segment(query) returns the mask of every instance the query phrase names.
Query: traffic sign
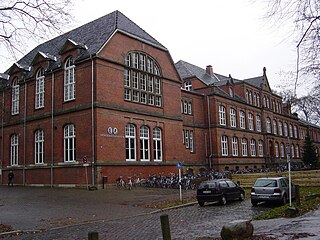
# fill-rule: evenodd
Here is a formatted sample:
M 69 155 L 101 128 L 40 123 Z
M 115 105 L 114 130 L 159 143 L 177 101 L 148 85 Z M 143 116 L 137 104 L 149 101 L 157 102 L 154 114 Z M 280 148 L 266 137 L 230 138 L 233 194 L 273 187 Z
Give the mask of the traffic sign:
M 180 169 L 182 168 L 182 163 L 180 162 L 179 161 L 176 165 L 177 168 Z

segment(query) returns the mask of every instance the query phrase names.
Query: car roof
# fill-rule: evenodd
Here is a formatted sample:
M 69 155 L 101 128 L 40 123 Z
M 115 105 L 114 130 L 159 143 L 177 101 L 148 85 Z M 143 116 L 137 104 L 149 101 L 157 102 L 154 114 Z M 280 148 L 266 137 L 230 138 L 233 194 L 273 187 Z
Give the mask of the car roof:
M 225 180 L 231 181 L 231 180 L 227 178 L 222 178 L 224 179 L 219 179 L 207 180 L 201 183 L 213 183 L 223 181 L 227 181 Z
M 275 180 L 284 179 L 287 177 L 265 177 L 261 178 L 257 178 L 257 180 Z

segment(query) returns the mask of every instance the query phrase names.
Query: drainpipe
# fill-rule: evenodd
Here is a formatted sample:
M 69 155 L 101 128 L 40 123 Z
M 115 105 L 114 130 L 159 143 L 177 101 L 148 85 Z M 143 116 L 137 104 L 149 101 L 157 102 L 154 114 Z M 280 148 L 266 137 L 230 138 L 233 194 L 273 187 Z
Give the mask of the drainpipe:
M 24 134 L 23 138 L 24 144 L 23 149 L 24 153 L 23 154 L 23 186 L 25 186 L 25 182 L 26 160 L 26 125 L 27 109 L 27 84 L 25 81 L 24 98 L 24 117 L 23 134 Z
M 92 159 L 91 168 L 92 174 L 91 172 L 92 178 L 92 187 L 96 186 L 95 185 L 95 135 L 94 128 L 95 130 L 94 123 L 94 62 L 92 56 L 92 55 L 90 56 L 91 60 L 91 122 L 92 120 L 91 128 L 91 132 L 92 150 Z
M 2 104 L 1 121 L 1 137 L 2 135 L 1 142 L 1 172 L 3 168 L 4 152 L 3 154 L 4 146 L 4 89 L 2 92 Z M 2 184 L 2 180 L 3 178 L 2 179 L 3 174 L 1 174 L 0 184 Z
M 212 146 L 212 142 L 211 125 L 211 114 L 210 107 L 209 96 L 207 96 L 207 100 L 208 116 L 208 120 L 209 136 L 210 152 L 209 159 L 208 157 L 209 163 L 209 167 L 211 171 L 212 165 L 212 151 L 213 153 Z
M 53 187 L 54 179 L 53 173 L 54 159 L 54 81 L 55 81 L 54 77 L 55 77 L 53 72 L 51 69 L 51 82 L 52 86 L 51 97 L 51 117 L 51 159 L 50 176 L 50 184 L 51 188 Z

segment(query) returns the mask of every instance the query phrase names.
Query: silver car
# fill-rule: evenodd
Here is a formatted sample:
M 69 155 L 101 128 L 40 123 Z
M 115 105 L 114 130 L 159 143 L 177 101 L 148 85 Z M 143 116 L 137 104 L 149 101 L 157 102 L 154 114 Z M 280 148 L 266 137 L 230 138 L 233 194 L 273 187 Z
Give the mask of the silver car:
M 251 202 L 253 206 L 257 206 L 258 203 L 263 202 L 276 202 L 284 205 L 286 204 L 288 199 L 289 199 L 289 183 L 288 178 L 282 177 L 277 177 L 275 178 L 258 178 L 255 182 L 251 190 Z M 291 198 L 293 199 L 295 195 L 295 191 L 294 187 L 292 187 L 292 191 Z

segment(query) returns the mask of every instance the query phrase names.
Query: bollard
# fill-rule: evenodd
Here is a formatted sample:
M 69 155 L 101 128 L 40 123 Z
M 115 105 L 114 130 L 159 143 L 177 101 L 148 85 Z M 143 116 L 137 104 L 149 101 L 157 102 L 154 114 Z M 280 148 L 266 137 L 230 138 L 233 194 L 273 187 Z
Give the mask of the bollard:
M 88 240 L 99 240 L 99 237 L 98 232 L 89 232 L 88 235 Z
M 162 232 L 163 240 L 171 240 L 171 237 L 170 228 L 168 215 L 165 214 L 160 216 Z
M 300 207 L 300 198 L 299 185 L 295 185 L 295 198 L 296 208 Z

